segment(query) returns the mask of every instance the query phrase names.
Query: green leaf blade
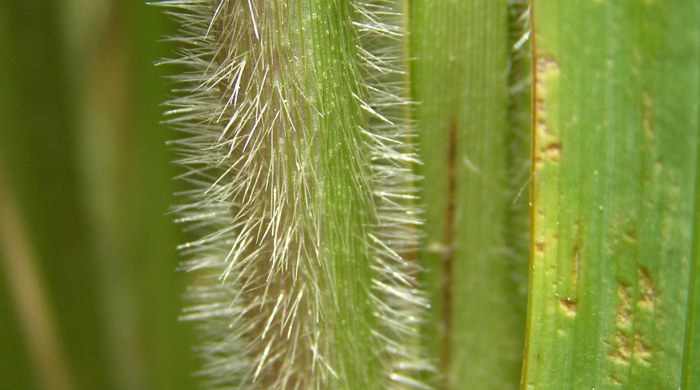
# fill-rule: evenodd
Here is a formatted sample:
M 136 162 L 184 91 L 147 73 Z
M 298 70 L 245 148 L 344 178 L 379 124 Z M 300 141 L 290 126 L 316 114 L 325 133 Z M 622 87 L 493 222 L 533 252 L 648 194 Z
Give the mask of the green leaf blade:
M 518 213 L 512 209 L 513 199 L 517 197 L 510 180 L 511 164 L 523 167 L 510 137 L 516 119 L 510 115 L 513 104 L 510 97 L 508 71 L 511 52 L 509 1 L 444 2 L 414 1 L 411 6 L 412 91 L 417 104 L 415 115 L 419 128 L 420 153 L 423 164 L 417 171 L 425 178 L 421 185 L 421 201 L 426 206 L 424 232 L 420 260 L 425 271 L 424 282 L 430 296 L 431 312 L 424 330 L 424 341 L 439 370 L 434 385 L 443 388 L 477 387 L 481 389 L 516 388 L 519 380 L 525 298 L 522 282 L 525 271 L 525 254 L 515 249 L 525 237 L 511 234 Z M 525 208 L 521 208 L 520 215 L 525 215 Z
M 697 44 L 698 8 L 696 4 L 660 1 L 640 3 L 577 2 L 571 3 L 536 2 L 534 6 L 535 78 L 535 108 L 532 269 L 527 361 L 524 386 L 618 388 L 676 388 L 680 386 L 686 316 L 686 295 L 690 277 L 691 251 L 698 137 L 697 104 L 699 50 Z

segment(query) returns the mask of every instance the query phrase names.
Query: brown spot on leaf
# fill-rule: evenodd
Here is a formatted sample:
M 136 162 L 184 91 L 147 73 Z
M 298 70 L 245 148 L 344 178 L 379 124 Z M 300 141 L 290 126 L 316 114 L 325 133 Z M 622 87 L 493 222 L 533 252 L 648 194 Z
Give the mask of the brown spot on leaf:
M 616 321 L 617 327 L 620 329 L 627 329 L 631 326 L 632 318 L 632 314 L 630 310 L 630 295 L 628 290 L 629 286 L 622 282 L 618 287 L 618 301 Z
M 562 146 L 561 142 L 554 141 L 548 143 L 542 147 L 541 152 L 547 159 L 554 162 L 559 161 L 561 152 Z
M 544 241 L 538 240 L 539 241 L 535 241 L 534 246 L 535 244 L 535 250 L 540 253 L 542 253 L 545 251 L 546 245 Z
M 642 339 L 642 335 L 638 332 L 634 334 L 633 352 L 634 360 L 645 366 L 649 366 L 651 364 L 652 350 L 650 346 L 645 343 Z
M 583 234 L 581 226 L 581 221 L 577 221 L 574 226 L 575 232 L 575 239 L 571 254 L 571 283 L 576 289 L 578 285 L 580 263 L 582 252 L 583 242 L 582 244 Z
M 648 270 L 641 266 L 638 270 L 639 292 L 639 296 L 637 302 L 637 306 L 641 308 L 646 310 L 653 311 L 656 303 L 658 299 L 658 293 L 654 287 L 652 279 L 650 274 Z
M 625 333 L 621 331 L 617 331 L 615 334 L 615 342 L 614 340 L 615 347 L 608 356 L 614 363 L 622 365 L 629 365 L 630 359 L 632 352 L 630 339 Z
M 564 299 L 559 299 L 559 305 L 562 310 L 569 316 L 575 316 L 577 308 L 575 300 L 570 298 L 562 298 Z
M 608 379 L 610 383 L 616 386 L 622 385 L 624 382 L 616 376 L 614 374 L 610 374 L 612 375 L 609 375 Z

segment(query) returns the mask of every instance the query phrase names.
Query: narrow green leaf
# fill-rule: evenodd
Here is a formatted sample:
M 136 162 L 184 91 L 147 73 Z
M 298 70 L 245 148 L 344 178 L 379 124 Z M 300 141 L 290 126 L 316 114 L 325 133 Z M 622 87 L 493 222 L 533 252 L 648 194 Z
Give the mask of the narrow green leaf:
M 98 327 L 94 326 L 100 303 L 94 293 L 98 288 L 95 268 L 91 257 L 93 248 L 90 239 L 87 218 L 82 202 L 79 180 L 79 169 L 75 158 L 77 150 L 73 105 L 75 94 L 71 87 L 65 65 L 67 54 L 64 50 L 57 2 L 27 2 L 11 1 L 0 4 L 1 31 L 0 102 L 3 113 L 0 126 L 0 146 L 7 173 L 7 181 L 15 197 L 21 218 L 33 253 L 37 260 L 38 279 L 42 282 L 50 310 L 56 317 L 56 335 L 64 346 L 68 375 L 77 387 L 102 388 L 107 384 L 105 362 L 109 352 L 103 349 L 103 340 Z
M 438 362 L 438 379 L 434 385 L 443 388 L 466 388 L 495 389 L 516 388 L 519 378 L 525 298 L 521 280 L 517 283 L 517 263 L 524 269 L 524 254 L 512 253 L 510 223 L 514 196 L 508 176 L 513 155 L 509 150 L 511 127 L 508 68 L 511 47 L 508 0 L 456 2 L 415 0 L 411 2 L 412 91 L 417 104 L 415 115 L 420 131 L 420 151 L 422 164 L 417 170 L 424 178 L 421 187 L 421 199 L 426 208 L 425 235 L 420 256 L 432 309 L 423 335 L 432 359 Z
M 167 212 L 173 199 L 175 167 L 171 163 L 173 156 L 165 145 L 171 135 L 164 125 L 159 125 L 163 110 L 158 106 L 167 97 L 164 67 L 152 66 L 172 49 L 153 38 L 166 35 L 174 27 L 158 9 L 141 2 L 73 0 L 62 2 L 66 43 L 70 76 L 78 96 L 73 108 L 79 116 L 76 127 L 80 149 L 78 156 L 81 182 L 90 229 L 89 238 L 98 250 L 91 260 L 97 267 L 97 287 L 93 294 L 101 300 L 100 311 L 94 314 L 92 326 L 105 336 L 105 349 L 109 357 L 104 367 L 114 387 L 128 389 L 151 388 L 192 388 L 194 382 L 191 373 L 194 369 L 189 349 L 180 346 L 193 344 L 185 332 L 185 324 L 178 322 L 184 289 L 184 275 L 173 270 L 177 263 L 176 248 L 181 239 Z
M 0 152 L 0 271 L 4 277 L 1 281 L 8 286 L 9 295 L 13 302 L 6 305 L 11 309 L 4 312 L 16 312 L 23 330 L 22 338 L 26 345 L 18 347 L 16 353 L 7 355 L 2 358 L 19 360 L 5 362 L 8 367 L 21 369 L 7 376 L 13 377 L 22 370 L 23 351 L 29 352 L 37 378 L 27 375 L 28 380 L 35 379 L 45 388 L 69 389 L 73 387 L 66 365 L 67 360 L 57 333 L 55 321 L 43 281 L 38 268 L 38 262 L 22 220 L 16 200 L 6 178 L 5 167 L 2 154 Z M 9 323 L 8 329 L 12 333 L 15 324 Z M 17 381 L 13 378 L 7 381 L 17 386 Z M 11 348 L 12 341 L 8 341 L 6 348 Z
M 684 389 L 694 389 L 700 387 L 700 355 L 700 312 L 700 265 L 700 195 L 700 180 L 697 176 L 700 171 L 700 167 L 698 165 L 696 174 L 695 205 L 694 214 L 695 214 L 693 230 L 693 245 L 690 270 L 690 282 L 688 292 L 688 307 L 687 320 L 685 332 L 685 338 L 682 387 Z

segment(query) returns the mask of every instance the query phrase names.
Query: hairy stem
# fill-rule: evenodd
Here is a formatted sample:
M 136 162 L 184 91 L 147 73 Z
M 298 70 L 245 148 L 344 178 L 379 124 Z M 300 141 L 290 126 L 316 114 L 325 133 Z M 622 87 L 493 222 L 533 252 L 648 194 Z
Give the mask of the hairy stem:
M 405 258 L 415 246 L 416 214 L 413 210 L 413 176 L 409 169 L 415 158 L 410 151 L 410 128 L 404 115 L 407 104 L 401 66 L 403 37 L 398 1 L 230 1 L 165 1 L 166 5 L 181 8 L 183 57 L 175 62 L 189 67 L 190 73 L 177 77 L 189 92 L 172 102 L 173 126 L 190 136 L 176 142 L 188 171 L 182 177 L 195 188 L 187 193 L 190 203 L 178 208 L 182 218 L 200 232 L 200 238 L 182 247 L 191 259 L 184 266 L 200 275 L 191 295 L 196 303 L 185 317 L 202 320 L 204 371 L 211 384 L 261 388 L 375 388 L 419 386 L 414 373 L 424 368 L 414 343 L 422 303 L 414 278 L 415 267 Z

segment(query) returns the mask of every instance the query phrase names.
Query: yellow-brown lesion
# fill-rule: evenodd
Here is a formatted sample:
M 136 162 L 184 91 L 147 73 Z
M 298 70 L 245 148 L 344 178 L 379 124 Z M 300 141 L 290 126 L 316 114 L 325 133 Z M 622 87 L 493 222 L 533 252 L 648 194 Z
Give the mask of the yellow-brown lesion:
M 575 316 L 577 311 L 577 303 L 575 299 L 567 297 L 568 298 L 563 298 L 558 300 L 559 306 L 567 316 Z
M 560 159 L 563 145 L 561 141 L 556 134 L 556 129 L 552 129 L 551 120 L 548 120 L 548 110 L 547 99 L 551 82 L 559 76 L 559 66 L 554 56 L 550 55 L 537 55 L 535 59 L 534 80 L 535 87 L 533 99 L 535 139 L 534 160 L 535 169 L 542 167 L 545 162 L 557 163 Z
M 639 295 L 636 306 L 649 312 L 653 312 L 658 299 L 658 293 L 654 286 L 653 281 L 649 272 L 646 268 L 640 267 L 638 270 Z
M 630 286 L 625 283 L 620 283 L 617 290 L 618 302 L 616 314 L 616 325 L 618 329 L 627 330 L 631 328 L 632 320 L 631 303 L 631 299 L 629 291 Z
M 647 367 L 651 365 L 654 349 L 645 339 L 643 332 L 635 328 L 635 317 L 648 316 L 648 312 L 653 310 L 658 298 L 658 294 L 654 287 L 650 273 L 645 267 L 639 267 L 637 283 L 638 294 L 634 295 L 631 284 L 619 282 L 617 289 L 618 303 L 616 313 L 615 334 L 613 340 L 613 347 L 607 356 L 614 364 L 626 366 L 636 364 Z

